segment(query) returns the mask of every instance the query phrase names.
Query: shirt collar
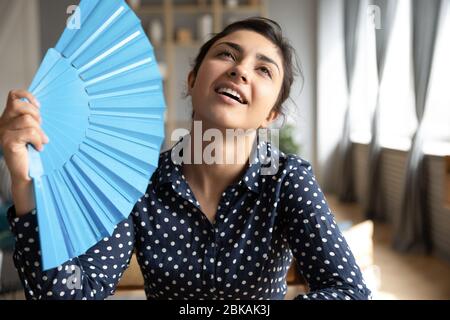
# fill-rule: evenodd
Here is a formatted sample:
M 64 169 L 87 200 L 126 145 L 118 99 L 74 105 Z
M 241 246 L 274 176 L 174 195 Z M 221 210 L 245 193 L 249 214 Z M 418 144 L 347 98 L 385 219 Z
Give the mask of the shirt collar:
M 160 155 L 158 167 L 156 171 L 156 178 L 154 183 L 156 187 L 163 186 L 161 185 L 168 184 L 177 185 L 181 184 L 181 180 L 183 180 L 182 169 L 182 165 L 178 164 L 173 161 L 171 156 L 173 148 L 169 150 L 164 152 Z
M 245 184 L 248 189 L 254 192 L 259 193 L 261 190 L 262 186 L 267 179 L 272 179 L 276 174 L 280 166 L 280 157 L 284 157 L 285 155 L 269 142 L 263 140 L 258 142 L 252 150 L 249 160 L 249 166 L 244 175 L 241 181 Z
M 273 159 L 282 154 L 268 142 L 263 141 L 257 143 L 253 149 L 250 156 L 246 171 L 242 177 L 236 184 L 242 186 L 253 192 L 258 193 L 261 191 L 264 176 L 272 177 L 275 171 L 267 170 L 271 168 L 277 169 L 278 160 L 274 163 Z M 182 150 L 183 140 L 182 137 L 174 146 L 173 148 L 165 152 L 160 155 L 159 164 L 154 182 L 155 186 L 157 188 L 165 184 L 171 184 L 176 192 L 183 193 L 190 192 L 186 180 L 182 173 L 182 164 L 177 162 L 177 158 L 172 156 L 172 151 L 176 155 L 177 148 Z M 265 165 L 266 161 L 269 156 L 271 160 L 272 167 Z M 182 151 L 180 155 L 182 156 Z

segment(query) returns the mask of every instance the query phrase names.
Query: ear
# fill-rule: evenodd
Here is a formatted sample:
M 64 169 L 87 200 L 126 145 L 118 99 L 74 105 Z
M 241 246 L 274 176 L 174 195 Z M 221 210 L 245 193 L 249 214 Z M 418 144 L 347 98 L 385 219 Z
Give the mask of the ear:
M 261 128 L 267 128 L 271 123 L 272 122 L 280 115 L 278 111 L 275 110 L 275 108 L 271 110 L 268 116 L 261 125 Z
M 191 95 L 193 87 L 194 87 L 196 78 L 194 73 L 195 72 L 191 71 L 188 76 L 188 94 Z

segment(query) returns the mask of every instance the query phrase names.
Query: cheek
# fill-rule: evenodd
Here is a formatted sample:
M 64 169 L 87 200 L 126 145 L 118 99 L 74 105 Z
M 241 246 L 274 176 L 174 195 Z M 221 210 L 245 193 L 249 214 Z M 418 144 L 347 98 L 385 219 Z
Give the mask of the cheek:
M 222 74 L 225 70 L 224 66 L 222 64 L 212 61 L 207 60 L 203 62 L 200 68 L 197 77 L 196 86 L 200 86 L 203 87 L 211 83 L 215 80 L 218 75 Z
M 259 110 L 264 109 L 271 110 L 277 101 L 280 93 L 280 89 L 278 85 L 274 85 L 273 83 L 266 82 L 262 82 L 257 85 L 254 88 L 253 98 L 255 103 Z

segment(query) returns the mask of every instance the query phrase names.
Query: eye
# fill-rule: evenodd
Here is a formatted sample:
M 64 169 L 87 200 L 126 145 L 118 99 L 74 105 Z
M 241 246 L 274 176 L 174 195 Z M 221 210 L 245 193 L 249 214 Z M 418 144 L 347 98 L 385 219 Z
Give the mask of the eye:
M 227 50 L 221 52 L 216 56 L 220 57 L 231 58 L 229 59 L 235 60 L 235 58 L 233 54 L 229 51 L 225 51 Z
M 263 72 L 267 77 L 268 75 L 271 79 L 272 77 L 270 70 L 266 67 L 263 66 L 263 67 L 258 68 L 262 71 L 260 72 Z

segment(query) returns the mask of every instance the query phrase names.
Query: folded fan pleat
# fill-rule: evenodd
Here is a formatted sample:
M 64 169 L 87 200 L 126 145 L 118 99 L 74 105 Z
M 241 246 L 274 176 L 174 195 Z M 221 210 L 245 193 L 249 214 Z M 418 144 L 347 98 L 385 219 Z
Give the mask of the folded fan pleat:
M 144 194 L 151 176 L 157 167 L 160 149 L 164 138 L 164 121 L 165 103 L 162 80 L 152 46 L 144 32 L 139 19 L 123 0 L 82 0 L 79 6 L 81 22 L 81 29 L 66 29 L 55 47 L 48 51 L 29 88 L 41 103 L 42 128 L 50 138 L 50 142 L 41 153 L 29 147 L 30 175 L 33 179 L 38 217 L 43 269 L 46 270 L 60 265 L 70 259 L 81 255 L 103 238 L 111 235 L 116 225 L 128 216 L 138 199 Z

